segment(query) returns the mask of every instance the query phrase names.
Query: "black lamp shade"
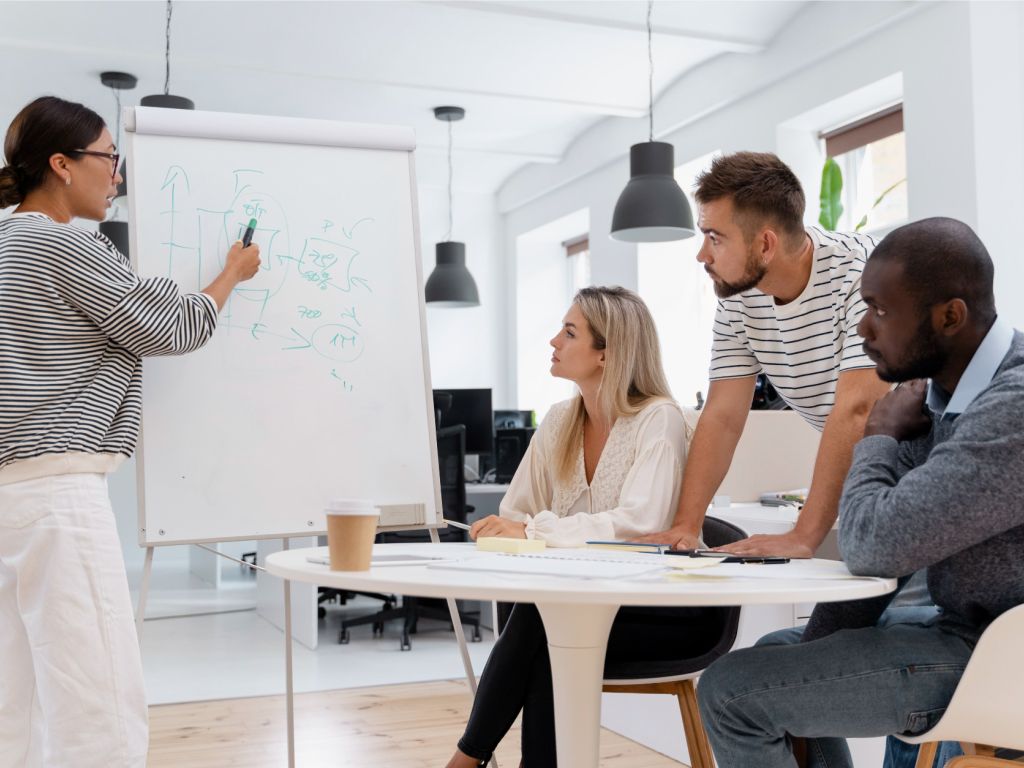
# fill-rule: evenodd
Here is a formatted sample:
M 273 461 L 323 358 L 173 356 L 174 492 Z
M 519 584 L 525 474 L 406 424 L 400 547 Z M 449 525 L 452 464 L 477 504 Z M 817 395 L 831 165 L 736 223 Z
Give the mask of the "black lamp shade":
M 630 152 L 630 167 L 631 177 L 616 204 L 612 219 L 611 238 L 627 242 L 663 242 L 688 238 L 696 233 L 692 213 L 685 196 L 674 178 L 674 149 L 672 144 L 652 141 L 632 145 Z
M 129 257 L 128 232 L 128 223 L 121 221 L 102 221 L 99 225 L 99 231 L 111 240 L 120 253 Z
M 465 265 L 465 244 L 461 242 L 447 241 L 436 244 L 436 265 L 425 285 L 425 301 L 435 307 L 474 307 L 480 304 L 479 295 L 475 281 Z
M 178 96 L 170 94 L 155 94 L 142 97 L 140 101 L 140 106 L 193 110 L 195 107 L 194 102 L 186 97 Z

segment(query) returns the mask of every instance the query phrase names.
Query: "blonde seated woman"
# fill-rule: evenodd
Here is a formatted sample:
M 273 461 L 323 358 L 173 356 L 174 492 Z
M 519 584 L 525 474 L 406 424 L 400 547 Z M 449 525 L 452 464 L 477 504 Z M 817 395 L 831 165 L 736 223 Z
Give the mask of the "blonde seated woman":
M 572 380 L 580 390 L 575 397 L 554 406 L 540 425 L 501 505 L 499 514 L 475 522 L 470 537 L 495 536 L 544 539 L 549 546 L 574 547 L 591 540 L 626 539 L 663 529 L 673 519 L 696 412 L 684 413 L 671 398 L 662 367 L 656 329 L 647 307 L 635 293 L 619 287 L 590 287 L 579 291 L 553 341 L 551 375 Z M 551 673 L 543 625 L 534 605 L 517 603 L 484 668 L 468 725 L 447 768 L 468 768 L 485 763 L 522 710 L 522 754 L 525 767 L 550 768 L 556 764 Z M 679 608 L 669 617 L 650 614 L 638 624 L 626 608 L 619 613 L 609 639 L 608 660 L 664 648 L 674 654 L 685 653 L 687 639 L 679 640 Z M 699 608 L 691 616 L 699 621 Z

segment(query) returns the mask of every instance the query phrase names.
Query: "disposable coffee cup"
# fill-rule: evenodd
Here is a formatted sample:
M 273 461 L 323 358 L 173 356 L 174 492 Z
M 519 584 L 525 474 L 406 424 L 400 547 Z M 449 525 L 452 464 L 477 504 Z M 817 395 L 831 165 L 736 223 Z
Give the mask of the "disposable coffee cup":
M 330 566 L 331 570 L 350 571 L 364 571 L 370 568 L 373 544 L 380 517 L 379 509 L 366 499 L 335 499 L 328 504 L 325 510 L 326 515 Z

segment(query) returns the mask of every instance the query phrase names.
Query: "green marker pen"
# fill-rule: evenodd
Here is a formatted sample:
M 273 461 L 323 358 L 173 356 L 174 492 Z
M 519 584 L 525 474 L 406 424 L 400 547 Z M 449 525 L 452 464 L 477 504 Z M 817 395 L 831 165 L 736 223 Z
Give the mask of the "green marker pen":
M 248 247 L 250 244 L 255 230 L 257 226 L 257 219 L 251 218 L 245 231 L 242 238 L 243 247 Z

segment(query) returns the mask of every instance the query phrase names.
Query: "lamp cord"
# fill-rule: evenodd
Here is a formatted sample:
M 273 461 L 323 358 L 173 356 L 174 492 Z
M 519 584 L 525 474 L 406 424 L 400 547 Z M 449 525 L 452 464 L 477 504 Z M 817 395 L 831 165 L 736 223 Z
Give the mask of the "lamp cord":
M 653 72 L 652 35 L 652 24 L 651 20 L 653 5 L 653 0 L 648 0 L 647 7 L 647 18 L 646 18 L 648 42 L 649 76 L 649 141 L 653 142 Z
M 172 9 L 172 0 L 167 0 L 166 11 L 165 49 L 165 74 L 164 95 L 169 95 L 170 59 L 170 44 Z
M 448 228 L 444 240 L 446 242 L 450 241 L 453 227 L 453 214 L 452 205 L 453 197 L 452 193 L 453 177 L 452 148 L 452 121 L 448 119 L 448 152 L 447 156 L 448 162 Z
M 120 89 L 116 88 L 112 86 L 111 89 L 115 99 L 116 110 L 115 115 L 115 130 L 116 132 L 115 145 L 119 150 L 121 146 L 121 141 L 120 137 L 121 133 L 121 104 Z

